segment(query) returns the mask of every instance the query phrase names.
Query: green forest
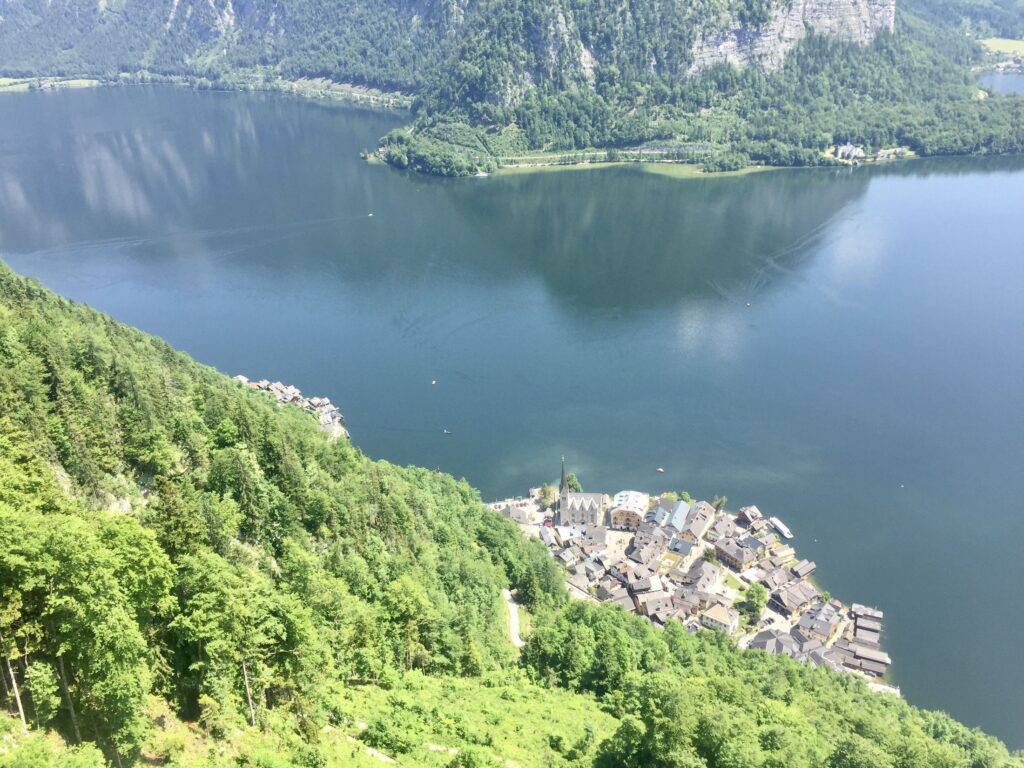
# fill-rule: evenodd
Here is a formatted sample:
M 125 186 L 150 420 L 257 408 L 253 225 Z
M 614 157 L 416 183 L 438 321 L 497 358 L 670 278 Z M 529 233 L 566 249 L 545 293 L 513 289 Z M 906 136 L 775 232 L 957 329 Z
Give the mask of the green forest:
M 811 34 L 787 55 L 781 69 L 718 64 L 692 74 L 695 41 L 731 28 L 755 33 L 791 5 L 775 0 L 697 0 L 668 4 L 642 0 L 623 6 L 602 0 L 470 0 L 461 4 L 447 0 L 251 0 L 245 3 L 123 0 L 118 2 L 23 0 L 5 5 L 0 30 L 0 75 L 90 77 L 114 84 L 166 79 L 212 88 L 270 87 L 303 78 L 322 78 L 414 96 L 410 125 L 382 138 L 378 155 L 396 167 L 441 175 L 467 175 L 545 153 L 547 161 L 578 160 L 582 151 L 600 149 L 607 160 L 625 157 L 621 151 L 642 149 L 651 158 L 697 163 L 710 172 L 754 165 L 817 165 L 835 162 L 825 150 L 848 141 L 872 151 L 901 146 L 918 155 L 1010 153 L 1024 150 L 1024 98 L 980 92 L 971 69 L 983 60 L 977 40 L 986 36 L 1024 37 L 1024 2 L 1015 0 L 899 0 L 894 29 L 859 42 Z
M 0 706 L 0 767 L 137 765 L 303 767 L 398 764 L 437 766 L 663 766 L 667 768 L 988 768 L 1024 766 L 997 740 L 939 713 L 918 710 L 897 697 L 871 692 L 861 680 L 758 652 L 740 652 L 724 635 L 689 635 L 681 625 L 659 630 L 616 607 L 569 602 L 560 570 L 538 542 L 525 539 L 513 524 L 485 508 L 473 488 L 437 472 L 370 460 L 346 440 L 332 441 L 303 409 L 279 404 L 170 348 L 166 343 L 57 296 L 0 264 Z M 518 652 L 508 638 L 502 588 L 514 589 L 530 618 L 526 646 Z

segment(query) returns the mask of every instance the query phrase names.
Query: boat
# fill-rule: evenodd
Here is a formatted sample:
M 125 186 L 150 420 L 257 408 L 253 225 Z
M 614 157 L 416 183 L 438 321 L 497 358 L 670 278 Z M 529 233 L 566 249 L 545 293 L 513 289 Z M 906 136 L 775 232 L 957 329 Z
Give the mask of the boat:
M 785 539 L 792 539 L 794 536 L 790 530 L 778 517 L 772 516 L 769 521 Z
M 660 473 L 664 473 L 665 471 L 663 467 L 658 467 L 656 470 L 656 472 Z
M 450 430 L 446 429 L 443 429 L 443 434 L 447 435 L 451 435 L 453 434 Z

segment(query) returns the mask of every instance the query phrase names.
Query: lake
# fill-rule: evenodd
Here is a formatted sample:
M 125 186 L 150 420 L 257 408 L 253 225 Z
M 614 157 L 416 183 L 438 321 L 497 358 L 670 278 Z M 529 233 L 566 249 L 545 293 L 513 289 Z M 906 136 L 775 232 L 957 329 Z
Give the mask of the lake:
M 194 93 L 165 87 L 4 95 L 0 102 L 0 254 L 18 271 L 154 334 L 227 373 L 282 380 L 340 404 L 356 442 L 371 456 L 439 468 L 468 479 L 489 501 L 556 478 L 561 455 L 589 490 L 688 489 L 696 498 L 727 494 L 730 508 L 752 503 L 790 524 L 799 553 L 817 561 L 820 584 L 842 600 L 876 604 L 886 612 L 886 648 L 895 660 L 892 677 L 912 703 L 939 708 L 1024 748 L 1024 611 L 1020 611 L 1024 501 L 1024 158 L 918 161 L 881 168 L 775 171 L 730 178 L 671 179 L 628 166 L 447 181 L 406 175 L 357 157 L 402 118 L 265 94 Z
M 994 93 L 1001 94 L 1024 94 L 1024 73 L 1020 72 L 985 72 L 980 76 L 978 81 L 983 87 L 991 89 Z

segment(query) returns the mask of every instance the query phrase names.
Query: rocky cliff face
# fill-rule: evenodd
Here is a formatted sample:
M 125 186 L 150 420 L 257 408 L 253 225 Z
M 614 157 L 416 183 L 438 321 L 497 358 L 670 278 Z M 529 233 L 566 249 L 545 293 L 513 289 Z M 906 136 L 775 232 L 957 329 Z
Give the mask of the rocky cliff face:
M 781 67 L 786 53 L 798 44 L 811 31 L 863 44 L 871 41 L 882 30 L 892 31 L 895 19 L 895 0 L 792 0 L 791 4 L 777 8 L 772 18 L 763 28 L 756 30 L 737 26 L 722 33 L 698 37 L 693 46 L 693 61 L 689 71 L 694 74 L 718 63 L 730 63 L 740 67 L 755 66 L 774 69 Z

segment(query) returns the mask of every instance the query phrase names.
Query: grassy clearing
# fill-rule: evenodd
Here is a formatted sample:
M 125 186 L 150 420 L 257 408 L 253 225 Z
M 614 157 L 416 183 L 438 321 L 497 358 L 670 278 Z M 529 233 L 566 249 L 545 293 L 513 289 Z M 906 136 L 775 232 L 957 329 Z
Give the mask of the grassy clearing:
M 534 686 L 513 674 L 483 681 L 453 678 L 442 679 L 410 674 L 391 692 L 374 686 L 348 688 L 341 694 L 338 705 L 352 723 L 349 735 L 358 736 L 360 725 L 381 721 L 399 724 L 417 745 L 406 753 L 392 755 L 400 766 L 448 766 L 455 750 L 474 748 L 509 766 L 555 766 L 564 764 L 559 745 L 560 739 L 566 752 L 580 738 L 588 725 L 593 729 L 595 745 L 613 733 L 619 723 L 600 709 L 592 697 Z
M 588 161 L 579 163 L 571 163 L 506 166 L 500 168 L 493 174 L 497 176 L 520 175 L 530 173 L 568 171 L 595 170 L 612 168 L 633 167 L 643 172 L 678 179 L 703 179 L 741 176 L 766 171 L 779 169 L 775 167 L 763 166 L 749 166 L 740 170 L 710 173 L 704 171 L 701 165 L 689 163 L 658 161 L 618 161 L 610 162 Z
M 61 79 L 40 77 L 26 78 L 20 78 L 0 77 L 0 93 L 25 92 L 37 87 L 43 89 L 70 88 L 88 88 L 100 85 L 100 81 L 92 79 L 78 78 Z
M 459 751 L 473 751 L 509 768 L 555 768 L 569 765 L 564 757 L 590 727 L 594 738 L 582 751 L 591 760 L 598 744 L 614 732 L 619 722 L 601 710 L 592 696 L 539 687 L 527 682 L 518 670 L 477 678 L 436 678 L 410 672 L 390 690 L 371 685 L 340 688 L 332 707 L 339 720 L 318 730 L 315 747 L 328 768 L 380 768 L 385 765 L 445 768 Z M 191 768 L 225 768 L 250 764 L 264 768 L 295 768 L 294 758 L 309 748 L 294 730 L 294 721 L 280 713 L 267 713 L 266 728 L 252 728 L 239 719 L 223 722 L 221 738 L 215 740 L 196 723 L 180 721 L 165 703 L 151 696 L 146 709 L 153 728 L 142 752 L 143 763 Z M 382 723 L 402 749 L 369 746 L 360 736 L 369 727 L 379 731 Z M 0 716 L 0 738 L 16 730 L 15 720 Z M 62 753 L 64 747 L 55 741 L 54 754 Z M 33 734 L 32 738 L 47 738 L 46 734 Z
M 985 48 L 992 52 L 998 53 L 1009 54 L 1024 55 L 1024 40 L 1020 40 L 1005 38 L 987 38 L 980 41 Z

